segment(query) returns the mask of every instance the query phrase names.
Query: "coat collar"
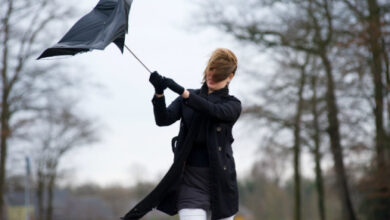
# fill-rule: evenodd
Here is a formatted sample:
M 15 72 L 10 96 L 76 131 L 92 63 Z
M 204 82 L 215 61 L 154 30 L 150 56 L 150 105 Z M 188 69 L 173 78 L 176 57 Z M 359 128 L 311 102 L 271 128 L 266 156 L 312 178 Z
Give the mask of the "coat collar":
M 228 86 L 225 86 L 225 87 L 218 90 L 216 90 L 209 94 L 208 91 L 208 87 L 206 82 L 205 81 L 200 89 L 200 94 L 203 96 L 225 96 L 229 95 L 229 91 Z

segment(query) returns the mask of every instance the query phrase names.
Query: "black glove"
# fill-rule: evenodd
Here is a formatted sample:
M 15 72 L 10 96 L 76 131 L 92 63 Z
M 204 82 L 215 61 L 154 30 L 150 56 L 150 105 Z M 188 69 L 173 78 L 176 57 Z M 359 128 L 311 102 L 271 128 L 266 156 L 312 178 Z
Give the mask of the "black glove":
M 169 88 L 173 91 L 179 94 L 180 95 L 182 95 L 185 89 L 183 88 L 185 87 L 183 87 L 178 84 L 173 80 L 169 78 L 165 78 L 166 84 L 168 87 Z
M 154 86 L 156 94 L 163 94 L 163 92 L 167 87 L 166 80 L 165 80 L 166 78 L 161 75 L 156 71 L 155 71 L 150 74 L 149 82 Z

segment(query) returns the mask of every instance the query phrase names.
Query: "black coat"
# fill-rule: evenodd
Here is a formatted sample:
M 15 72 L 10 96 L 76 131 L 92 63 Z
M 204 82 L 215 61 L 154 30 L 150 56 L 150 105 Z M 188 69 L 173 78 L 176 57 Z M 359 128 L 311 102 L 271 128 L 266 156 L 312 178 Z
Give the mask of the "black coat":
M 169 170 L 155 189 L 126 214 L 123 219 L 127 220 L 134 219 L 139 219 L 154 208 L 171 215 L 175 215 L 178 211 L 176 205 L 178 188 L 185 164 L 186 159 L 191 150 L 192 144 L 197 134 L 200 125 L 199 121 L 200 117 L 205 117 L 207 148 L 209 153 L 210 175 L 210 192 L 212 220 L 229 217 L 235 214 L 238 210 L 238 191 L 235 166 L 231 144 L 233 143 L 232 128 L 239 117 L 241 113 L 241 102 L 236 97 L 229 95 L 229 91 L 227 87 L 215 91 L 207 95 L 207 85 L 205 82 L 201 88 L 202 89 L 190 90 L 190 97 L 185 99 L 180 96 L 173 101 L 167 108 L 164 97 L 157 98 L 155 95 L 152 100 L 156 124 L 159 126 L 168 126 L 180 119 L 180 130 L 178 136 L 172 139 L 172 144 L 174 155 L 174 161 Z

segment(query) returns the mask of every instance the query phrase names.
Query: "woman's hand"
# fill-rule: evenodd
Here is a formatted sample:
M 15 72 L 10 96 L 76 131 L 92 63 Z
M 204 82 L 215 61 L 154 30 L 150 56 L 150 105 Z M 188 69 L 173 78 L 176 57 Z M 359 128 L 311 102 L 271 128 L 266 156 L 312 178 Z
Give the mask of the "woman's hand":
M 184 91 L 181 96 L 184 98 L 189 98 L 190 92 L 188 90 L 184 90 Z
M 185 90 L 184 87 L 183 87 L 175 82 L 175 81 L 170 78 L 165 77 L 165 78 L 164 82 L 165 81 L 167 86 L 174 92 L 180 95 L 182 95 L 183 94 Z
M 174 92 L 180 95 L 184 98 L 188 98 L 190 94 L 189 95 L 189 91 L 184 89 L 184 87 L 183 87 L 177 83 L 172 79 L 161 75 L 156 71 L 154 71 L 150 76 L 149 80 L 154 87 L 155 87 L 156 95 L 157 97 L 161 97 L 163 96 L 163 92 L 167 87 L 171 89 Z
M 167 84 L 165 78 L 156 71 L 154 71 L 154 72 L 150 74 L 149 81 L 154 87 L 155 89 L 156 94 L 163 94 L 163 91 L 167 88 Z

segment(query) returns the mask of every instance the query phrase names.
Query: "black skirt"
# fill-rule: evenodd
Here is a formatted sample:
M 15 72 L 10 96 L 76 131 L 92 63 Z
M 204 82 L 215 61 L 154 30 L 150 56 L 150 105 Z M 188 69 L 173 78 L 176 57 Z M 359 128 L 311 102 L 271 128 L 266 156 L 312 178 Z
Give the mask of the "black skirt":
M 185 168 L 182 180 L 180 185 L 178 197 L 178 201 L 177 206 L 178 210 L 185 208 L 200 208 L 206 211 L 210 210 L 210 200 L 209 167 L 204 167 L 188 166 L 188 164 Z

